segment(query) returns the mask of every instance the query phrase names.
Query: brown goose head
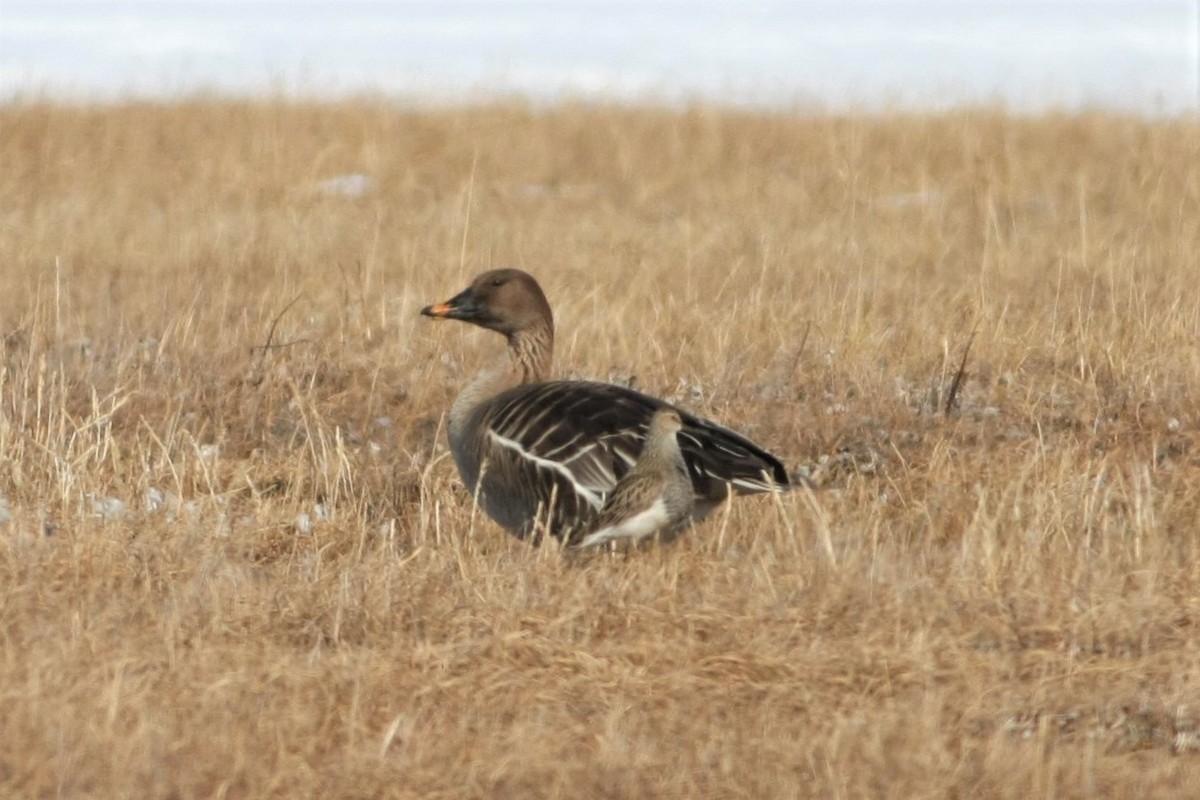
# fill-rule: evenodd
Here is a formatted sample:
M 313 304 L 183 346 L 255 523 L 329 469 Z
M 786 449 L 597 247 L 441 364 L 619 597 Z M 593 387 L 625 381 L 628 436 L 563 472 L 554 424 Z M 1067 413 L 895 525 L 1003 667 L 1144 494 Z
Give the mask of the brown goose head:
M 542 328 L 553 329 L 553 316 L 548 302 L 541 288 L 532 276 L 518 269 L 500 269 L 486 272 L 476 277 L 468 288 L 446 301 L 423 308 L 420 314 L 436 318 L 460 320 L 499 332 L 508 337 Z

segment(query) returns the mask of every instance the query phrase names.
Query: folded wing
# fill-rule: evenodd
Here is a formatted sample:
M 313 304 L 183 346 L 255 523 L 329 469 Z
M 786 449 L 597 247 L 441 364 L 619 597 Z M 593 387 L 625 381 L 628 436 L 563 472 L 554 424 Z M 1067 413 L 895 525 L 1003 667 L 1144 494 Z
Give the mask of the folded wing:
M 638 458 L 652 414 L 666 402 L 620 386 L 592 382 L 558 381 L 523 385 L 502 393 L 481 407 L 474 427 L 482 471 L 481 501 L 492 516 L 519 535 L 530 535 L 543 525 L 557 537 L 593 523 L 607 495 Z M 696 495 L 695 517 L 700 518 L 728 496 L 730 488 L 741 494 L 788 489 L 787 471 L 779 460 L 744 437 L 714 423 L 681 411 L 683 426 L 677 437 Z

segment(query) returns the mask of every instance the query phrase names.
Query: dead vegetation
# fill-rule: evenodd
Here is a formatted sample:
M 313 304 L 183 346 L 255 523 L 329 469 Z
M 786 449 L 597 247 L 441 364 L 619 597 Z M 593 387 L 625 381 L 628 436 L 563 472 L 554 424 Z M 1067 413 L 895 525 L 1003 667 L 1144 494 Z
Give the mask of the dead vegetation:
M 1177 797 L 1200 784 L 1200 449 L 1200 271 L 1200 129 L 1192 122 L 1086 115 L 1020 119 L 987 109 L 937 116 L 843 117 L 577 107 L 407 111 L 376 102 L 321 106 L 202 102 L 98 108 L 29 104 L 0 109 L 0 738 L 0 795 L 84 797 L 560 797 Z M 673 547 L 580 563 L 511 539 L 473 510 L 444 451 L 443 409 L 492 342 L 487 334 L 420 320 L 419 306 L 449 296 L 481 267 L 523 265 L 541 279 L 558 313 L 560 373 L 627 381 L 743 430 L 813 478 L 816 491 L 738 502 Z

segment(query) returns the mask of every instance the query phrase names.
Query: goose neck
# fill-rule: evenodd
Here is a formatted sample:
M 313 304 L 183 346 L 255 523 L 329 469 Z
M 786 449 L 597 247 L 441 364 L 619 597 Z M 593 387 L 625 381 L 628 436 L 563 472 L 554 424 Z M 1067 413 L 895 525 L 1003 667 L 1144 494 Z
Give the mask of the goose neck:
M 523 384 L 544 381 L 549 377 L 553 354 L 553 329 L 544 325 L 529 329 L 517 331 L 508 336 L 508 347 L 511 364 L 519 377 L 518 382 Z

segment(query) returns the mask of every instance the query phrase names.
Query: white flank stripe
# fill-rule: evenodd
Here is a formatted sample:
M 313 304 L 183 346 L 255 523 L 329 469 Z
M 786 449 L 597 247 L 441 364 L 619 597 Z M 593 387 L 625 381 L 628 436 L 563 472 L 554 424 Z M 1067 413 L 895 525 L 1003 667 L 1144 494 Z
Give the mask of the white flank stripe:
M 524 423 L 516 438 L 518 440 L 526 438 L 530 431 L 534 429 L 547 417 L 551 410 L 548 408 L 542 410 Z M 541 439 L 558 427 L 560 423 L 556 423 L 542 435 L 534 445 L 540 443 Z
M 748 478 L 736 478 L 729 482 L 734 486 L 748 490 L 752 492 L 780 492 L 784 491 L 784 487 L 774 481 L 767 478 L 764 472 L 764 478 L 760 480 L 756 480 Z
M 557 456 L 561 452 L 570 450 L 582 439 L 582 434 L 576 434 L 568 440 L 560 444 L 545 451 L 545 457 Z M 541 443 L 541 439 L 533 446 L 536 446 Z
M 602 479 L 609 488 L 613 487 L 617 482 L 616 476 L 603 455 L 585 459 L 586 456 L 599 446 L 594 442 L 573 453 L 563 463 L 570 463 L 574 465 L 573 469 L 578 469 L 580 473 L 594 479 L 598 477 Z
M 544 431 L 533 444 L 533 447 L 538 447 L 546 438 L 554 433 L 561 427 L 561 423 L 556 422 Z M 523 431 L 522 437 L 524 435 Z
M 588 454 L 597 447 L 597 442 L 592 442 L 573 452 L 568 460 L 573 461 L 577 460 Z
M 585 499 L 596 511 L 603 507 L 603 498 L 599 495 L 578 483 L 572 471 L 560 462 L 540 457 L 527 451 L 520 443 L 499 434 L 493 430 L 489 430 L 488 435 L 497 444 L 514 452 L 519 456 L 542 468 L 553 470 L 566 477 L 576 493 Z
M 587 547 L 622 538 L 642 539 L 658 530 L 669 520 L 664 500 L 660 497 L 648 508 L 614 525 L 607 526 L 591 533 L 582 540 L 578 547 Z
M 633 467 L 636 463 L 637 459 L 619 448 L 614 447 L 613 452 L 625 462 L 629 467 Z

